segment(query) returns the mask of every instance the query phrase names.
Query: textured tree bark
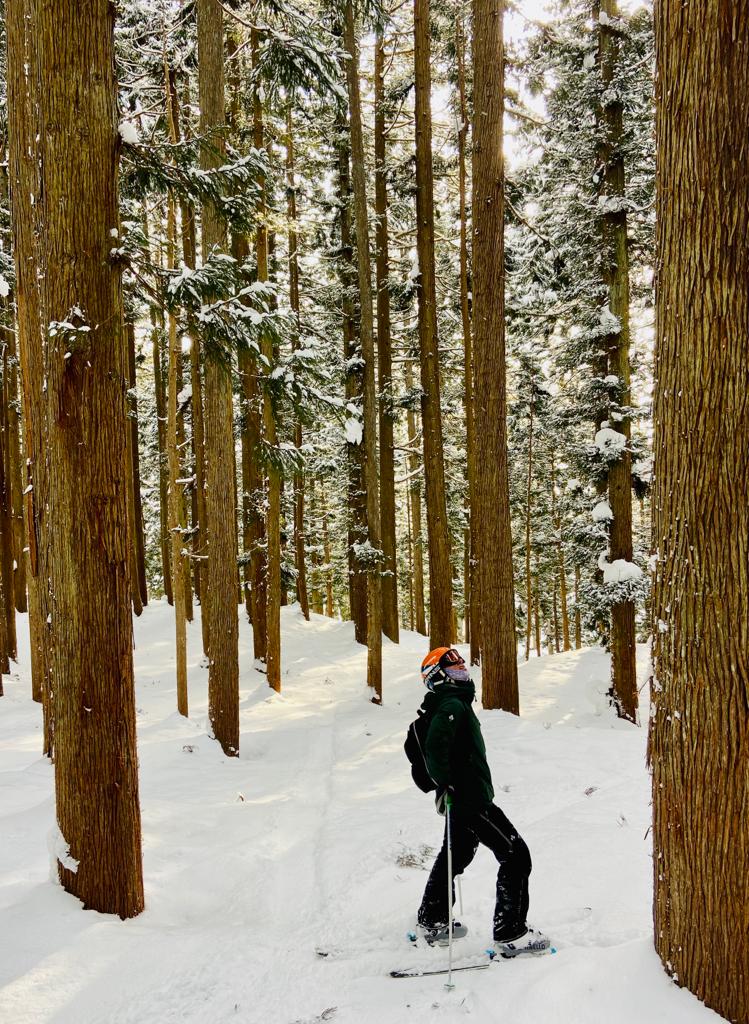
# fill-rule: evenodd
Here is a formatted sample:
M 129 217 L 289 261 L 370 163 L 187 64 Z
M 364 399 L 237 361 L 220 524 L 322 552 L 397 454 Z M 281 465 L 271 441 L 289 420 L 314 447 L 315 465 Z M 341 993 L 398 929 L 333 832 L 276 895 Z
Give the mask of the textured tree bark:
M 126 367 L 120 268 L 109 259 L 113 229 L 119 229 L 117 165 L 119 144 L 114 69 L 114 8 L 105 0 L 80 5 L 69 0 L 45 0 L 37 5 L 36 37 L 43 89 L 39 94 L 42 160 L 40 199 L 45 272 L 40 283 L 42 319 L 47 326 L 47 393 L 49 466 L 49 558 L 55 721 L 55 766 L 57 821 L 69 853 L 56 852 L 61 884 L 91 909 L 130 918 L 143 910 L 143 896 L 134 701 L 128 519 L 125 482 L 131 471 L 126 462 Z
M 417 247 L 419 274 L 417 284 L 419 339 L 422 393 L 422 416 L 428 541 L 429 545 L 430 641 L 432 647 L 451 645 L 453 628 L 449 525 L 447 520 L 440 396 L 440 377 L 434 253 L 434 234 L 429 0 L 414 0 L 414 52 L 415 86 Z
M 317 518 L 319 510 L 317 502 L 315 481 L 313 477 L 310 486 L 310 521 L 313 539 L 311 562 L 312 569 L 311 578 L 311 610 L 317 614 L 324 614 L 323 600 L 320 585 L 319 533 L 317 529 Z
M 9 375 L 7 347 L 4 347 L 2 358 L 2 383 L 0 387 L 0 485 L 0 572 L 2 578 L 2 615 L 5 624 L 4 635 L 5 639 L 4 650 L 8 658 L 17 660 L 17 648 L 14 591 L 14 573 L 13 526 L 8 407 L 9 399 L 8 379 Z
M 569 616 L 568 611 L 566 571 L 561 518 L 558 508 L 556 493 L 556 472 L 554 456 L 552 452 L 551 459 L 551 492 L 552 520 L 556 537 L 557 565 L 559 580 L 561 615 L 562 643 L 564 652 L 570 650 Z
M 579 650 L 582 646 L 582 638 L 581 617 L 579 607 L 579 596 L 580 574 L 579 566 L 576 565 L 574 571 L 574 588 L 575 610 L 574 616 L 575 622 L 575 648 Z
M 296 351 L 299 345 L 300 323 L 300 308 L 296 186 L 295 175 L 295 157 L 292 104 L 290 100 L 287 109 L 286 159 L 287 193 L 289 293 L 290 305 L 295 317 L 295 328 L 293 338 L 293 346 Z M 305 541 L 305 474 L 300 470 L 294 474 L 293 487 L 295 567 L 297 572 L 296 589 L 297 599 L 305 619 L 309 620 L 309 602 L 307 584 Z M 297 416 L 294 426 L 294 443 L 300 459 L 303 438 L 301 420 Z
M 192 539 L 192 561 L 194 591 L 201 605 L 201 627 L 204 653 L 208 654 L 209 648 L 207 605 L 201 584 L 205 543 L 206 536 L 204 422 L 200 335 L 193 324 L 188 324 L 190 340 L 191 422 L 191 441 L 195 482 L 193 488 L 193 507 L 191 527 Z M 180 219 L 183 259 L 188 268 L 195 269 L 197 248 L 196 242 L 195 211 L 193 205 L 185 200 L 180 200 Z M 177 138 L 182 135 L 176 86 L 172 92 L 172 107 Z M 184 103 L 189 106 L 190 100 L 189 84 L 185 82 L 184 91 Z
M 656 557 L 653 602 L 653 661 L 649 755 L 652 771 L 655 946 L 669 974 L 723 1017 L 738 1024 L 749 1023 L 749 835 L 746 818 L 749 795 L 749 507 L 746 498 L 749 451 L 749 6 L 709 1 L 698 5 L 662 0 L 656 9 L 657 264 L 654 435 L 653 549 Z
M 481 610 L 482 697 L 484 706 L 519 714 L 513 570 L 507 458 L 504 308 L 504 212 L 503 121 L 504 95 L 503 10 L 501 0 L 473 0 L 474 113 L 473 138 L 473 310 L 476 429 L 476 459 L 482 470 L 476 481 L 475 527 L 478 556 L 478 576 Z
M 421 485 L 419 477 L 421 470 L 417 454 L 418 436 L 414 410 L 409 407 L 407 411 L 409 498 L 411 522 L 413 557 L 413 577 L 415 629 L 420 634 L 427 635 L 424 595 L 423 543 L 421 505 Z M 408 392 L 412 392 L 414 384 L 411 361 L 405 360 L 405 384 Z
M 375 378 L 375 353 L 369 236 L 359 77 L 359 59 L 352 0 L 346 0 L 344 23 L 344 48 L 349 57 L 346 66 L 350 119 L 353 197 L 356 227 L 358 276 L 361 318 L 361 355 L 364 363 L 363 418 L 364 481 L 366 496 L 367 540 L 372 550 L 381 551 L 381 530 L 379 498 L 377 448 L 377 404 Z M 367 566 L 367 684 L 374 691 L 372 699 L 375 704 L 382 702 L 382 605 L 380 563 Z
M 42 336 L 38 270 L 43 265 L 38 249 L 39 187 L 39 115 L 38 108 L 39 76 L 38 53 L 35 37 L 35 0 L 10 0 L 6 3 L 9 152 L 9 181 L 16 276 L 16 306 L 26 462 L 24 485 L 24 508 L 28 549 L 27 566 L 32 685 L 33 699 L 42 702 L 44 719 L 43 752 L 52 757 L 53 743 L 53 720 L 49 673 L 50 630 L 48 618 L 47 551 L 46 525 L 48 484 L 46 407 L 43 394 L 44 372 L 44 340 Z
M 342 293 L 341 307 L 343 330 L 343 348 L 345 371 L 345 396 L 347 404 L 361 405 L 363 386 L 363 370 L 356 328 L 353 293 L 356 288 L 356 271 L 354 263 L 350 213 L 351 192 L 350 181 L 350 137 L 347 123 L 341 118 L 337 124 L 339 140 L 338 151 L 338 181 L 340 208 L 341 257 L 339 262 Z M 346 446 L 348 474 L 347 502 L 349 511 L 347 535 L 348 582 L 350 614 L 354 624 L 355 638 L 358 643 L 366 644 L 367 628 L 367 615 L 366 574 L 360 572 L 355 554 L 355 545 L 363 543 L 366 536 L 366 508 L 364 482 L 364 452 L 362 444 L 349 441 Z
M 458 135 L 460 244 L 460 293 L 461 319 L 464 343 L 464 409 L 466 436 L 467 491 L 465 508 L 468 525 L 464 538 L 465 639 L 470 645 L 470 664 L 478 664 L 480 656 L 480 611 L 476 582 L 476 570 L 475 532 L 473 528 L 473 510 L 475 506 L 476 469 L 475 464 L 475 440 L 473 380 L 473 355 L 470 300 L 467 201 L 467 176 L 466 159 L 469 119 L 465 75 L 465 36 L 462 16 L 457 19 L 455 43 L 460 124 Z
M 375 231 L 376 267 L 377 350 L 378 366 L 380 451 L 380 499 L 383 555 L 382 602 L 383 633 L 394 642 L 399 643 L 398 590 L 396 552 L 395 482 L 394 461 L 394 420 L 392 374 L 392 352 L 390 318 L 388 208 L 386 177 L 386 134 L 384 84 L 384 71 L 385 61 L 383 31 L 380 26 L 376 36 L 374 74 Z
M 280 503 L 281 485 L 280 471 L 274 460 L 276 444 L 276 432 L 275 413 L 270 393 L 266 389 L 262 403 L 262 425 L 267 454 L 265 467 L 267 483 L 265 607 L 266 645 L 265 655 L 268 685 L 279 693 L 281 688 L 281 648 L 280 625 L 281 571 Z M 257 213 L 256 247 L 257 277 L 259 282 L 267 282 L 269 256 L 268 233 L 266 224 L 265 181 L 263 177 L 259 183 L 263 195 Z M 254 146 L 259 151 L 265 147 L 262 101 L 257 85 L 253 91 L 253 124 Z M 262 353 L 269 367 L 273 367 L 275 359 L 272 336 L 267 335 L 262 338 Z M 256 65 L 260 40 L 257 30 L 252 29 L 252 65 Z
M 175 315 L 171 311 L 168 316 L 168 397 L 167 447 L 169 475 L 168 509 L 169 515 L 169 532 L 171 541 L 172 588 L 174 599 L 176 662 L 177 706 L 180 714 L 188 717 L 188 695 L 187 684 L 185 583 L 182 550 L 184 523 L 182 519 L 180 473 L 177 421 L 178 389 L 177 367 L 182 356 Z M 167 198 L 167 262 L 170 271 L 176 268 L 176 208 L 174 196 L 170 191 Z
M 236 597 L 237 565 L 236 555 L 235 464 L 233 431 L 231 354 L 208 348 L 205 359 L 205 411 L 206 505 L 208 558 L 206 578 L 208 597 L 210 655 L 209 660 L 209 717 L 214 735 L 227 756 L 238 756 L 239 746 L 238 619 Z M 216 131 L 225 121 L 222 9 L 211 0 L 197 0 L 200 127 L 206 142 L 201 148 L 201 168 L 209 170 L 221 165 L 224 152 L 223 138 Z M 209 202 L 203 206 L 202 239 L 204 263 L 213 250 L 223 251 L 226 247 L 226 229 L 218 210 Z
M 163 358 L 164 328 L 163 313 L 152 305 L 151 310 L 151 334 L 155 397 L 156 401 L 159 480 L 159 508 L 160 544 L 164 589 L 169 605 L 173 604 L 171 560 L 171 556 L 168 527 L 168 464 L 166 448 L 166 429 L 167 417 L 166 394 L 163 379 Z M 148 238 L 148 224 L 144 216 L 145 231 Z
M 145 541 L 141 491 L 139 445 L 138 412 L 136 390 L 137 383 L 136 376 L 135 335 L 134 325 L 131 321 L 125 325 L 127 341 L 129 390 L 128 395 L 128 411 L 131 433 L 132 468 L 134 509 L 134 546 L 136 557 L 136 579 L 142 607 L 148 604 L 148 594 L 145 561 Z
M 626 208 L 622 203 L 625 193 L 623 106 L 617 90 L 611 88 L 616 78 L 620 43 L 615 24 L 619 14 L 616 0 L 595 0 L 594 7 L 599 34 L 599 59 L 603 97 L 599 118 L 601 137 L 597 159 L 602 181 L 601 192 L 608 204 L 601 218 L 602 232 L 602 278 L 608 289 L 610 310 L 619 320 L 620 330 L 606 337 L 603 342 L 608 354 L 607 373 L 619 379 L 618 406 L 630 405 L 629 326 L 629 269 Z M 637 689 L 634 602 L 615 603 L 611 610 L 611 675 L 613 699 L 619 716 L 634 722 L 637 717 L 638 694 Z M 608 475 L 608 497 L 613 516 L 609 537 L 610 559 L 631 561 L 633 556 L 632 532 L 631 455 L 626 447 L 619 460 L 610 467 Z M 610 425 L 629 440 L 631 431 L 629 416 L 612 421 Z

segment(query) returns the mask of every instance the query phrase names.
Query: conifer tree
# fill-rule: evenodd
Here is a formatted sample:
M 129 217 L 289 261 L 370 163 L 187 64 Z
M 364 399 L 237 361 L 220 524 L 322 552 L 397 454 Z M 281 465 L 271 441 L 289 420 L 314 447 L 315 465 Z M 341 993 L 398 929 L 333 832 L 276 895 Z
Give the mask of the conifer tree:
M 41 147 L 42 249 L 44 272 L 40 289 L 40 306 L 46 327 L 46 398 L 49 456 L 49 518 L 48 531 L 55 728 L 55 771 L 57 818 L 62 839 L 57 850 L 57 865 L 63 886 L 90 908 L 127 918 L 140 913 L 143 903 L 130 602 L 128 515 L 126 504 L 126 370 L 120 266 L 110 256 L 113 237 L 119 237 L 116 98 L 113 7 L 101 0 L 83 6 L 70 2 L 37 4 L 33 24 L 39 55 Z M 88 145 L 74 143 L 82 131 Z
M 749 932 L 746 927 L 749 842 L 746 820 L 749 780 L 746 755 L 749 742 L 749 635 L 749 509 L 745 497 L 749 460 L 749 248 L 749 162 L 746 155 L 749 136 L 749 10 L 745 5 L 689 4 L 666 0 L 659 5 L 656 23 L 657 92 L 657 257 L 654 472 L 652 540 L 654 554 L 653 635 L 649 758 L 652 769 L 655 946 L 669 974 L 728 1021 L 749 1021 Z

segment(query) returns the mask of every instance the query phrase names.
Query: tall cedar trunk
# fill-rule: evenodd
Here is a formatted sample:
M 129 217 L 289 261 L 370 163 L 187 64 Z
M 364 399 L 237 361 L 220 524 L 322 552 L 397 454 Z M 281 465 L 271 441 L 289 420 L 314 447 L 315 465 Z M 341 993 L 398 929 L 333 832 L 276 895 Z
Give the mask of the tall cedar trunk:
M 292 105 L 290 101 L 287 108 L 286 163 L 288 243 L 289 298 L 294 317 L 294 329 L 292 344 L 294 351 L 299 348 L 301 322 L 300 317 L 299 269 L 297 221 L 297 200 L 295 174 L 295 159 Z M 305 619 L 309 619 L 309 602 L 307 584 L 305 541 L 305 477 L 303 469 L 299 468 L 293 476 L 294 541 L 297 599 Z M 302 439 L 302 421 L 297 415 L 294 425 L 294 443 L 297 450 L 297 457 L 301 459 Z
M 325 580 L 326 592 L 325 613 L 327 617 L 332 618 L 334 614 L 333 584 L 331 566 L 331 550 L 328 526 L 328 518 L 327 505 L 323 491 L 322 508 L 322 529 L 323 553 L 325 568 Z
M 130 322 L 126 326 L 129 389 L 128 396 L 128 413 L 130 421 L 134 510 L 134 543 L 137 577 L 133 584 L 138 586 L 142 607 L 148 604 L 148 594 L 145 561 L 145 539 L 141 492 L 137 395 L 135 340 L 134 324 Z
M 201 626 L 204 653 L 208 653 L 208 615 L 202 587 L 203 559 L 206 533 L 204 423 L 200 336 L 194 324 L 188 322 L 190 342 L 191 420 L 191 441 L 194 467 L 193 510 L 191 526 L 192 546 L 193 581 L 195 593 L 201 604 Z M 196 234 L 194 205 L 187 200 L 180 199 L 180 217 L 183 261 L 188 268 L 196 269 Z M 175 129 L 179 138 L 181 134 L 178 103 L 175 89 L 172 100 Z M 184 103 L 189 106 L 190 98 L 189 85 L 185 82 Z
M 653 543 L 656 559 L 653 604 L 653 660 L 650 758 L 652 768 L 655 945 L 669 973 L 728 1021 L 749 1023 L 749 930 L 747 922 L 749 694 L 749 505 L 745 499 L 749 468 L 749 88 L 749 8 L 746 4 L 692 3 L 661 0 L 656 19 L 657 257 Z
M 476 480 L 472 334 L 469 295 L 471 288 L 469 277 L 466 156 L 469 119 L 465 75 L 465 40 L 463 20 L 461 16 L 456 22 L 456 54 L 460 125 L 458 133 L 460 246 L 460 293 L 461 317 L 464 345 L 464 414 L 465 418 L 467 479 L 466 511 L 467 525 L 464 537 L 464 570 L 466 641 L 470 643 L 470 664 L 478 664 L 480 653 L 480 607 L 477 594 L 475 536 L 473 525 Z
M 168 408 L 167 443 L 169 478 L 168 510 L 171 544 L 172 584 L 174 598 L 177 704 L 179 713 L 188 717 L 188 704 L 186 653 L 186 629 L 185 584 L 182 553 L 184 524 L 182 520 L 180 473 L 177 421 L 178 391 L 177 367 L 182 355 L 175 314 L 170 311 L 168 315 Z M 167 199 L 167 264 L 169 271 L 176 268 L 176 206 L 173 194 L 169 192 Z
M 374 552 L 380 552 L 381 544 L 377 451 L 377 405 L 375 375 L 375 352 L 365 164 L 359 80 L 359 59 L 352 0 L 346 0 L 344 31 L 344 48 L 349 58 L 346 65 L 350 120 L 353 198 L 357 245 L 357 258 L 361 322 L 361 354 L 364 364 L 363 415 L 364 481 L 366 496 L 367 542 Z M 382 703 L 382 605 L 380 565 L 367 565 L 367 683 L 374 691 L 372 702 Z
M 169 605 L 173 604 L 171 560 L 171 554 L 168 527 L 168 465 L 166 443 L 167 406 L 163 375 L 164 320 L 162 311 L 152 305 L 151 312 L 151 335 L 155 398 L 156 402 L 159 484 L 159 510 L 160 544 L 164 589 Z M 147 222 L 144 218 L 147 233 Z M 154 247 L 158 252 L 158 244 Z
M 414 610 L 414 578 L 413 541 L 411 517 L 411 513 L 410 490 L 407 494 L 406 507 L 407 535 L 408 580 L 409 606 L 409 630 L 413 632 L 415 627 Z
M 32 691 L 34 699 L 42 702 L 44 718 L 43 752 L 51 757 L 53 745 L 52 697 L 49 682 L 51 641 L 48 613 L 47 526 L 47 505 L 48 483 L 46 406 L 44 398 L 44 340 L 42 336 L 38 270 L 42 265 L 38 248 L 39 240 L 39 144 L 38 121 L 39 68 L 32 0 L 7 0 L 6 5 L 9 150 L 9 180 L 16 280 L 16 308 L 26 463 L 26 473 L 23 479 L 26 532 L 28 550 L 27 565 Z
M 9 443 L 8 392 L 8 348 L 4 345 L 2 359 L 2 385 L 0 393 L 0 493 L 0 573 L 2 577 L 2 614 L 5 626 L 5 652 L 10 659 L 17 660 L 17 648 L 14 593 L 13 542 L 13 522 Z
M 476 458 L 482 472 L 477 476 L 475 519 L 480 603 L 482 611 L 481 649 L 483 705 L 519 713 L 512 549 L 507 458 L 504 316 L 504 255 L 503 232 L 504 210 L 503 123 L 504 90 L 503 11 L 501 0 L 473 0 L 474 109 L 473 146 L 473 308 L 476 426 Z
M 138 574 L 136 535 L 135 493 L 133 468 L 134 463 L 133 440 L 130 419 L 130 383 L 128 345 L 128 337 L 129 325 L 123 324 L 121 337 L 123 346 L 123 364 L 125 368 L 126 415 L 125 458 L 126 471 L 124 481 L 126 496 L 127 522 L 127 531 L 131 541 L 128 548 L 130 589 L 132 609 L 136 616 L 141 616 L 143 609 Z
M 541 621 L 537 561 L 536 559 L 536 575 L 533 582 L 534 594 L 534 621 L 535 643 L 536 656 L 541 657 Z
M 343 328 L 345 379 L 345 396 L 347 405 L 361 405 L 363 386 L 363 372 L 357 335 L 353 293 L 356 288 L 356 271 L 354 262 L 350 214 L 351 189 L 350 184 L 350 149 L 348 127 L 341 118 L 338 123 L 338 171 L 341 247 L 340 274 L 342 293 L 341 307 Z M 366 643 L 367 629 L 367 613 L 366 576 L 359 569 L 355 553 L 355 545 L 363 543 L 366 535 L 366 511 L 364 481 L 364 449 L 362 444 L 352 440 L 346 444 L 348 473 L 347 490 L 348 518 L 347 543 L 349 605 L 357 643 Z
M 114 68 L 114 7 L 105 0 L 80 5 L 69 0 L 45 0 L 37 5 L 36 40 L 44 89 L 40 94 L 42 166 L 41 193 L 45 271 L 41 284 L 42 319 L 47 325 L 47 387 L 49 466 L 49 544 L 55 721 L 55 766 L 57 821 L 69 854 L 57 853 L 62 885 L 88 908 L 128 918 L 144 908 L 137 768 L 126 479 L 132 471 L 126 461 L 126 367 L 120 268 L 109 259 L 113 230 L 119 227 L 117 166 L 119 145 Z
M 235 474 L 233 428 L 231 360 L 229 352 L 220 352 L 210 347 L 205 356 L 205 429 L 207 543 L 208 555 L 206 578 L 208 601 L 210 654 L 209 661 L 209 716 L 214 735 L 228 756 L 239 755 L 238 620 L 236 597 L 237 562 L 236 557 Z M 201 147 L 201 168 L 210 171 L 221 165 L 225 149 L 222 136 L 216 131 L 225 121 L 222 9 L 211 0 L 197 0 L 200 127 L 206 141 Z M 212 251 L 225 251 L 227 230 L 219 212 L 211 202 L 203 205 L 202 228 L 203 261 L 207 261 Z
M 183 484 L 179 486 L 176 496 L 177 504 L 177 520 L 181 534 L 180 561 L 183 579 L 182 583 L 185 619 L 190 623 L 193 619 L 192 578 L 190 560 L 183 555 L 184 539 L 188 532 L 187 511 L 187 499 Z M 176 73 L 169 67 L 165 54 L 164 59 L 165 103 L 171 141 L 174 146 L 181 140 L 179 102 L 177 88 Z M 185 414 L 187 403 L 177 398 L 176 415 L 177 479 L 182 479 L 184 475 L 184 468 L 182 454 L 186 449 Z M 176 390 L 177 397 L 183 393 L 184 383 L 184 359 L 180 340 L 175 360 Z M 176 222 L 177 210 L 176 201 L 172 213 L 174 217 L 174 239 L 166 241 L 168 246 L 172 246 L 170 258 L 176 268 L 177 244 L 177 233 Z M 190 230 L 188 225 L 182 228 L 183 250 L 186 232 Z M 171 375 L 171 336 L 170 334 L 169 369 Z M 170 526 L 172 545 L 174 551 L 174 529 Z M 170 489 L 172 485 L 171 462 L 169 462 Z M 171 524 L 171 490 L 169 513 Z M 167 220 L 171 216 L 168 210 Z
M 310 484 L 310 528 L 312 532 L 312 542 L 311 564 L 313 570 L 311 574 L 311 609 L 315 614 L 324 614 L 323 601 L 320 586 L 320 573 L 319 569 L 320 563 L 317 523 L 318 506 L 317 505 L 315 481 L 313 477 Z
M 582 646 L 582 636 L 581 617 L 579 603 L 580 567 L 576 565 L 574 571 L 574 577 L 575 623 L 575 648 L 579 650 Z
M 557 553 L 557 569 L 559 577 L 559 583 L 561 614 L 562 642 L 564 651 L 570 650 L 570 640 L 566 572 L 564 548 L 564 542 L 562 536 L 562 524 L 556 496 L 556 481 L 555 460 L 552 452 L 551 459 L 551 491 L 552 523 L 554 529 Z
M 436 300 L 433 191 L 429 0 L 414 0 L 414 51 L 415 85 L 417 248 L 419 274 L 417 282 L 419 340 L 422 393 L 422 416 L 428 541 L 429 545 L 430 641 L 432 648 L 451 644 L 453 628 L 449 525 L 447 520 L 440 395 L 440 371 Z
M 5 311 L 6 321 L 10 329 L 6 332 L 4 358 L 4 385 L 6 404 L 7 483 L 9 488 L 11 517 L 11 546 L 13 562 L 13 586 L 11 598 L 16 610 L 23 613 L 27 611 L 25 537 L 23 507 L 23 490 L 21 466 L 21 448 L 18 379 L 18 357 L 14 319 L 14 294 L 11 290 L 2 301 Z M 4 168 L 0 168 L 0 200 L 7 209 L 9 203 L 9 159 Z
M 422 490 L 419 475 L 421 471 L 417 454 L 418 437 L 414 410 L 409 406 L 407 411 L 408 453 L 409 503 L 411 522 L 413 557 L 413 577 L 415 628 L 418 633 L 427 636 L 424 595 L 423 547 L 421 503 Z M 405 360 L 405 384 L 409 395 L 414 389 L 411 360 Z
M 395 484 L 394 459 L 394 421 L 390 311 L 389 269 L 388 205 L 386 179 L 386 132 L 384 101 L 384 51 L 383 32 L 381 26 L 377 33 L 375 48 L 374 81 L 375 222 L 377 338 L 380 447 L 380 497 L 383 561 L 382 594 L 382 615 L 383 633 L 394 642 L 399 642 L 398 597 L 396 546 Z
M 531 544 L 533 457 L 534 401 L 532 397 L 529 407 L 528 442 L 527 476 L 526 491 L 525 526 L 525 576 L 526 598 L 526 627 L 525 660 L 529 660 L 532 630 L 532 586 L 531 563 Z
M 607 374 L 616 376 L 619 380 L 617 405 L 627 407 L 630 403 L 629 328 L 629 269 L 626 208 L 617 209 L 615 201 L 602 216 L 602 257 L 603 279 L 608 288 L 610 310 L 619 320 L 621 330 L 606 337 L 604 343 L 608 353 Z M 623 105 L 618 90 L 610 88 L 616 77 L 621 36 L 614 26 L 618 13 L 616 0 L 595 0 L 594 12 L 609 16 L 602 21 L 599 16 L 599 60 L 604 101 L 599 114 L 603 137 L 599 145 L 598 164 L 602 171 L 602 194 L 609 200 L 621 199 L 625 194 L 625 173 L 623 151 Z M 638 697 L 637 689 L 634 602 L 629 601 L 613 604 L 611 611 L 611 653 L 612 693 L 619 717 L 636 721 Z M 631 457 L 626 447 L 620 457 L 610 468 L 608 474 L 609 503 L 613 514 L 610 530 L 610 559 L 631 561 L 633 556 L 632 529 Z M 611 426 L 630 440 L 629 416 L 611 420 Z
M 276 460 L 276 435 L 275 414 L 270 392 L 266 388 L 262 404 L 262 416 L 263 432 L 266 449 L 266 466 L 267 488 L 265 606 L 266 645 L 265 656 L 269 686 L 280 693 L 281 685 L 280 593 L 281 589 L 281 543 L 280 530 L 281 508 L 281 476 Z M 268 281 L 269 243 L 266 223 L 265 180 L 264 175 L 260 181 L 261 198 L 257 213 L 256 248 L 257 278 L 260 283 Z M 257 85 L 253 92 L 253 124 L 254 146 L 259 152 L 265 147 L 262 102 Z M 266 333 L 261 341 L 262 353 L 268 367 L 273 367 L 275 359 L 273 337 Z M 257 30 L 252 29 L 253 67 L 257 64 L 260 39 Z

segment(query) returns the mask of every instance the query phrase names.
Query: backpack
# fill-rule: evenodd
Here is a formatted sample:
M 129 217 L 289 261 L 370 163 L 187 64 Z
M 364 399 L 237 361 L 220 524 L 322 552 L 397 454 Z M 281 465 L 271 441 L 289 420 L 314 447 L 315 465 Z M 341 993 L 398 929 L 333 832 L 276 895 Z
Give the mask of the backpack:
M 419 708 L 417 719 L 409 725 L 404 746 L 404 750 L 411 765 L 411 772 L 413 780 L 419 789 L 426 793 L 437 790 L 438 786 L 430 776 L 427 767 L 425 752 L 425 747 L 427 735 L 431 721 L 431 715 Z

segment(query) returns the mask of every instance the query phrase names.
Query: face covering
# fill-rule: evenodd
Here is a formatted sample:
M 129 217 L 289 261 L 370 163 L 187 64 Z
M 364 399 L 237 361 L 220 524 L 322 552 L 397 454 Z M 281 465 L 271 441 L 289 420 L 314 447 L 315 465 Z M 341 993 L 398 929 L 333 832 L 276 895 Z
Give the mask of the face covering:
M 466 664 L 460 665 L 448 665 L 444 670 L 445 674 L 450 681 L 464 683 L 470 681 L 470 675 Z

